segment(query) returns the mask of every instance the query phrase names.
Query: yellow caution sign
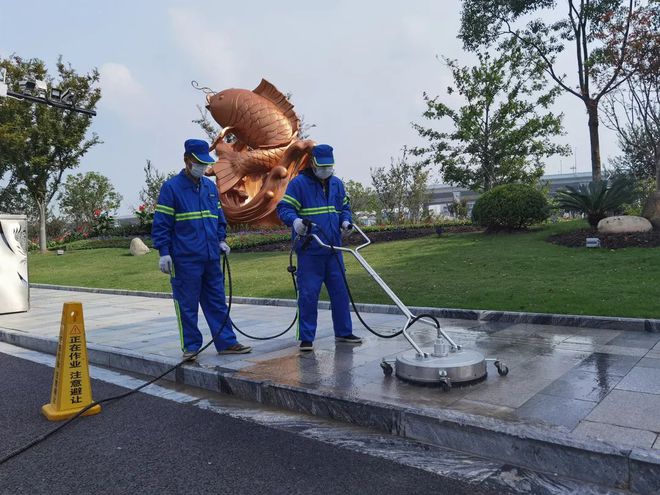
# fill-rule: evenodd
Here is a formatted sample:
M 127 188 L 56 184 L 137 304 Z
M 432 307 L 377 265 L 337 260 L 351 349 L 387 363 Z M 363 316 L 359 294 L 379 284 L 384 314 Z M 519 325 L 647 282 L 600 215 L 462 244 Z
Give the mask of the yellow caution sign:
M 63 305 L 59 340 L 50 403 L 42 406 L 42 412 L 50 421 L 58 421 L 68 419 L 93 402 L 91 389 L 82 305 L 80 302 L 68 302 Z M 101 405 L 96 405 L 84 413 L 84 415 L 98 414 L 101 410 Z

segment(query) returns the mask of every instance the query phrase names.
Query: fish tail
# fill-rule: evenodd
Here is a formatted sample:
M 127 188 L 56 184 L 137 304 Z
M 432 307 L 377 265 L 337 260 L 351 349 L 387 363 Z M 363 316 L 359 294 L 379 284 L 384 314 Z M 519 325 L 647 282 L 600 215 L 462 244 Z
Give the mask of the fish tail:
M 213 171 L 216 177 L 216 184 L 220 192 L 221 193 L 225 193 L 235 185 L 242 178 L 241 174 L 237 173 L 236 169 L 227 158 L 220 158 L 213 166 Z

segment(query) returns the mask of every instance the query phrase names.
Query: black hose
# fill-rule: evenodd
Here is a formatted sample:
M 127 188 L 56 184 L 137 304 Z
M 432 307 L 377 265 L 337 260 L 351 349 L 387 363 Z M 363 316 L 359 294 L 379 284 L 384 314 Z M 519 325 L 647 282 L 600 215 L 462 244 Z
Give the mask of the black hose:
M 250 339 L 263 341 L 277 338 L 287 333 L 295 324 L 298 318 L 298 312 L 296 311 L 294 318 L 290 325 L 284 330 L 272 336 L 264 337 L 259 337 L 251 335 L 242 330 L 232 321 L 232 327 L 240 334 Z M 295 294 L 297 300 L 298 290 L 295 276 L 296 268 L 293 264 L 294 243 L 293 242 L 289 254 L 289 265 L 288 270 L 291 274 Z M 231 272 L 228 261 L 226 264 L 227 267 L 226 272 L 228 279 L 229 292 L 230 300 L 232 295 L 232 285 Z M 224 265 L 223 267 L 223 273 L 224 271 Z
M 80 417 L 86 412 L 95 406 L 123 399 L 158 381 L 173 371 L 193 360 L 202 352 L 215 342 L 216 337 L 212 335 L 212 339 L 189 358 L 181 361 L 164 372 L 139 386 L 126 392 L 90 403 L 80 411 L 64 422 L 0 459 L 0 465 L 19 455 L 42 442 L 67 426 Z M 381 338 L 394 338 L 402 333 L 403 329 L 392 334 L 382 334 L 374 330 L 364 321 L 355 304 L 344 270 L 340 270 L 353 308 L 360 321 L 368 331 Z M 233 296 L 233 289 L 230 266 L 227 256 L 223 254 L 223 272 L 227 275 L 229 288 L 227 312 L 220 328 L 224 327 L 229 317 L 231 309 Z M 290 330 L 297 320 L 298 312 L 293 321 L 282 333 L 269 337 L 258 337 L 252 336 L 242 331 L 232 322 L 233 328 L 246 337 L 257 340 L 270 340 L 278 337 Z M 292 276 L 294 291 L 298 292 L 295 276 L 296 269 L 292 259 L 294 249 L 293 245 L 289 255 L 289 271 Z M 421 318 L 428 318 L 434 320 L 436 327 L 440 328 L 439 321 L 433 315 L 422 314 L 415 317 L 406 325 L 405 330 Z M 340 267 L 342 264 L 336 250 L 332 244 L 328 243 L 331 247 L 332 252 Z M 319 228 L 326 238 L 331 239 Z

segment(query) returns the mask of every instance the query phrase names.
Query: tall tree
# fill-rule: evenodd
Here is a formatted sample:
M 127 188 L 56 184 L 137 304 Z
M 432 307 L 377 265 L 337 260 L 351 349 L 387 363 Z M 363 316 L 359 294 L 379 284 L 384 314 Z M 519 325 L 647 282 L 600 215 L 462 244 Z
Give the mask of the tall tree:
M 650 27 L 648 36 L 636 38 L 630 45 L 628 68 L 631 72 L 626 82 L 605 98 L 603 109 L 605 125 L 616 131 L 623 156 L 617 158 L 615 163 L 624 167 L 635 177 L 645 179 L 651 177 L 655 179 L 656 190 L 660 192 L 660 2 L 655 2 L 643 13 L 638 14 L 640 21 Z
M 66 180 L 62 186 L 62 190 L 59 195 L 59 201 L 60 211 L 66 215 L 69 220 L 79 226 L 86 225 L 92 225 L 97 214 L 94 213 L 98 210 L 114 213 L 119 207 L 123 197 L 116 192 L 114 187 L 107 177 L 97 172 L 88 172 L 84 174 L 80 173 L 67 176 Z
M 28 194 L 37 206 L 39 217 L 39 238 L 41 251 L 46 253 L 46 220 L 49 204 L 57 193 L 65 171 L 77 167 L 81 159 L 89 149 L 101 141 L 95 133 L 86 138 L 92 120 L 85 115 L 40 104 L 32 104 L 26 101 L 7 99 L 0 106 L 0 170 L 11 170 L 12 180 Z M 19 82 L 28 79 L 44 80 L 49 87 L 58 87 L 63 90 L 69 90 L 73 93 L 76 106 L 91 110 L 95 107 L 102 94 L 98 86 L 99 76 L 96 68 L 86 74 L 80 75 L 59 57 L 57 63 L 57 81 L 48 72 L 44 62 L 38 59 L 25 59 L 13 54 L 9 58 L 0 60 L 0 68 L 6 69 L 10 89 L 19 91 Z
M 346 192 L 350 200 L 351 209 L 354 213 L 361 212 L 376 212 L 378 208 L 378 201 L 375 190 L 370 187 L 366 187 L 360 182 L 353 180 L 344 181 Z
M 552 142 L 552 138 L 562 134 L 561 115 L 555 115 L 547 110 L 559 92 L 557 88 L 546 89 L 542 67 L 534 58 L 530 59 L 517 43 L 509 43 L 508 50 L 494 59 L 487 53 L 478 53 L 479 64 L 473 67 L 462 67 L 454 60 L 444 59 L 453 76 L 454 85 L 447 88 L 447 94 L 458 93 L 466 103 L 457 110 L 440 101 L 440 96 L 423 95 L 428 108 L 423 115 L 428 121 L 448 120 L 454 128 L 451 132 L 444 132 L 417 124 L 412 125 L 429 142 L 427 146 L 413 149 L 414 154 L 424 157 L 426 163 L 438 164 L 445 182 L 462 186 L 477 191 L 487 191 L 497 185 L 513 182 L 534 183 L 543 173 L 542 158 L 556 154 L 567 154 L 568 148 Z
M 392 158 L 389 168 L 382 167 L 370 168 L 372 181 L 379 203 L 389 223 L 400 223 L 405 220 L 417 223 L 424 215 L 428 206 L 428 184 L 429 172 L 425 163 L 411 163 L 409 150 L 404 148 L 401 156 L 396 159 Z
M 507 36 L 520 42 L 529 50 L 539 56 L 549 77 L 565 91 L 579 98 L 584 104 L 587 111 L 591 153 L 592 177 L 594 181 L 601 180 L 601 163 L 599 137 L 599 104 L 602 98 L 626 81 L 632 72 L 627 66 L 629 62 L 628 48 L 632 40 L 649 35 L 649 26 L 639 20 L 644 19 L 649 2 L 629 0 L 463 0 L 463 6 L 460 35 L 467 50 L 490 45 L 501 36 Z M 557 56 L 571 47 L 575 54 L 577 84 L 571 84 L 559 70 L 557 64 Z M 559 12 L 556 8 L 561 5 L 565 14 L 555 21 Z M 536 15 L 523 26 L 517 26 L 518 22 Z

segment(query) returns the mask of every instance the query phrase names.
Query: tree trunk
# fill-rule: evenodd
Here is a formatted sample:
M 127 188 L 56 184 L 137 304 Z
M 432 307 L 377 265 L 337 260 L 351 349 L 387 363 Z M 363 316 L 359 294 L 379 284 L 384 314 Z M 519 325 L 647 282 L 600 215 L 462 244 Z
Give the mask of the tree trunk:
M 44 202 L 38 202 L 39 214 L 39 236 L 40 252 L 43 254 L 47 253 L 46 223 L 46 207 Z
M 592 179 L 594 181 L 598 181 L 602 180 L 599 142 L 599 132 L 598 101 L 590 99 L 585 102 L 587 108 L 591 155 Z

